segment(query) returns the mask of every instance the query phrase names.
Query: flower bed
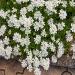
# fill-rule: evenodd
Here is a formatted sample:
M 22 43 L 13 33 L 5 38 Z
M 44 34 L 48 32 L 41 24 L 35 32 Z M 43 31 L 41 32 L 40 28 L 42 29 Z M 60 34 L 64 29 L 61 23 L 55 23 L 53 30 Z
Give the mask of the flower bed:
M 67 55 L 69 56 L 71 52 L 72 54 L 72 58 L 70 59 L 75 59 L 75 42 L 74 44 L 75 36 L 75 2 L 72 0 L 6 0 L 1 0 L 0 3 L 0 56 L 3 57 L 8 60 L 9 59 L 19 57 L 19 63 L 20 61 L 23 68 L 27 67 L 27 69 L 31 72 L 33 69 L 35 75 L 41 75 L 41 72 L 39 67 L 41 66 L 46 70 L 48 70 L 49 69 L 50 61 L 53 63 L 57 63 L 58 59 L 62 57 L 62 55 Z

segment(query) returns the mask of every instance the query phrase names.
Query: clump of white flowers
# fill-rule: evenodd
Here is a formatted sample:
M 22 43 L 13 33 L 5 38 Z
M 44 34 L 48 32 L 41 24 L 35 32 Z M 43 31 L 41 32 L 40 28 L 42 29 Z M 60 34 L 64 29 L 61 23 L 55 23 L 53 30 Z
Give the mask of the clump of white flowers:
M 54 54 L 52 57 L 52 62 L 55 63 L 57 62 L 57 58 Z
M 0 16 L 5 19 L 8 13 L 8 10 L 6 13 L 4 10 L 0 10 Z
M 6 26 L 4 25 L 2 25 L 0 29 L 0 36 L 4 36 L 2 35 L 4 34 L 6 30 Z
M 58 48 L 57 57 L 60 58 L 64 53 L 64 46 L 62 42 L 59 42 L 58 44 Z
M 73 22 L 71 25 L 71 31 L 74 32 L 75 32 L 75 24 Z
M 53 19 L 49 19 L 51 20 L 48 20 L 48 23 L 50 27 L 49 32 L 50 30 L 50 34 L 56 34 L 57 32 L 57 28 L 55 24 L 53 24 Z
M 66 19 L 67 15 L 66 10 L 65 12 L 62 8 L 59 13 L 60 20 L 61 19 L 63 20 Z
M 58 23 L 57 25 L 57 29 L 60 31 L 64 29 L 65 25 L 65 23 L 63 21 L 62 23 Z
M 57 7 L 60 3 L 60 1 L 58 0 L 49 0 L 45 2 L 46 9 L 50 12 L 55 12 L 56 14 L 56 10 L 55 7 Z
M 13 40 L 16 42 L 20 42 L 21 40 L 21 35 L 18 33 L 14 33 Z
M 15 1 L 19 4 L 30 1 L 28 0 L 17 0 Z
M 38 44 L 41 42 L 41 36 L 40 35 L 36 35 L 36 38 L 34 38 L 35 43 Z
M 41 75 L 41 73 L 40 66 L 44 68 L 44 70 L 48 70 L 50 65 L 50 62 L 55 63 L 57 63 L 59 57 L 60 59 L 65 53 L 67 49 L 73 51 L 73 54 L 72 59 L 75 59 L 75 43 L 71 43 L 74 41 L 75 41 L 75 12 L 72 11 L 75 9 L 75 3 L 73 0 L 67 1 L 69 0 L 64 1 L 66 0 L 19 0 L 11 1 L 13 5 L 10 8 L 9 3 L 10 5 L 10 0 L 8 0 L 6 4 L 4 4 L 8 6 L 3 9 L 0 9 L 0 56 L 5 58 L 6 59 L 15 58 L 15 56 L 20 57 L 19 59 L 23 68 L 27 68 L 30 72 L 34 70 L 34 74 L 37 75 Z M 71 44 L 71 47 L 67 45 Z M 8 2 L 9 4 L 7 4 Z M 5 9 L 6 8 L 6 11 Z M 69 48 L 71 49 L 68 49 Z
M 51 34 L 56 34 L 57 33 L 57 29 L 55 25 L 56 24 L 51 24 L 50 27 L 50 31 L 49 29 L 50 33 Z
M 66 34 L 66 38 L 67 42 L 69 42 L 73 40 L 73 37 L 70 31 L 67 31 Z

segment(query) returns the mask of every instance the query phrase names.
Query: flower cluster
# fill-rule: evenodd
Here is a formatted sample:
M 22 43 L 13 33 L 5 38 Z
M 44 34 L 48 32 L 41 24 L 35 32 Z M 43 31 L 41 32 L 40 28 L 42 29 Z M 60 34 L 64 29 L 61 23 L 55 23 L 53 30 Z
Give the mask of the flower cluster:
M 7 6 L 5 6 L 0 3 L 0 56 L 5 58 L 6 59 L 15 58 L 15 56 L 19 57 L 19 61 L 20 61 L 23 68 L 27 68 L 30 72 L 33 70 L 35 75 L 41 75 L 40 66 L 41 66 L 46 70 L 48 70 L 50 65 L 50 62 L 55 63 L 59 60 L 57 59 L 63 56 L 62 55 L 69 53 L 71 50 L 73 53 L 73 54 L 72 58 L 75 59 L 75 43 L 73 42 L 75 39 L 75 1 L 73 0 L 11 0 L 13 1 L 9 0 L 4 4 Z

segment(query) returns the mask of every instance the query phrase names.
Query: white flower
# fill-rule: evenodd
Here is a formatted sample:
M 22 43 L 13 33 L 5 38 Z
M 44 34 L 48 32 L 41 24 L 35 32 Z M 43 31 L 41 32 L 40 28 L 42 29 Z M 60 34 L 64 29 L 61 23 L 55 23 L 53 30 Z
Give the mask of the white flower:
M 50 34 L 54 34 L 53 35 L 57 33 L 57 28 L 55 24 L 51 24 L 50 27 L 49 32 L 50 30 Z
M 31 10 L 32 12 L 34 8 L 33 4 L 31 4 L 27 6 L 27 10 L 30 12 Z
M 50 25 L 53 24 L 54 20 L 53 22 L 53 18 L 50 18 L 48 21 L 49 26 Z
M 47 50 L 44 50 L 40 51 L 40 52 L 38 56 L 41 57 L 47 57 L 48 55 L 48 51 Z
M 33 52 L 29 51 L 28 51 L 27 55 L 28 53 L 26 60 L 29 66 L 30 63 L 31 65 L 33 61 L 32 57 L 32 53 Z
M 34 74 L 37 75 L 41 75 L 41 72 L 39 68 L 35 68 L 34 70 Z
M 20 43 L 23 47 L 25 44 L 27 47 L 30 43 L 30 39 L 27 35 L 25 38 L 22 38 Z
M 19 4 L 30 1 L 28 0 L 17 0 L 15 1 Z
M 26 42 L 25 38 L 22 38 L 20 43 L 22 47 L 23 46 L 25 45 L 25 40 Z
M 38 19 L 40 21 L 42 21 L 44 17 L 42 15 L 40 11 L 36 11 L 34 14 L 34 18 L 37 20 Z
M 53 11 L 54 7 L 53 3 L 51 2 L 53 1 L 46 1 L 45 3 L 46 9 L 50 10 L 48 11 Z
M 67 31 L 66 34 L 66 38 L 67 42 L 69 42 L 73 40 L 73 37 L 70 31 Z
M 24 6 L 22 9 L 21 7 L 20 13 L 21 15 L 25 15 L 27 12 L 27 10 Z
M 29 64 L 27 67 L 27 69 L 30 71 L 28 72 L 32 72 L 33 69 L 32 64 Z
M 17 0 L 15 1 L 19 4 L 21 4 L 22 0 Z
M 27 35 L 31 33 L 31 29 L 27 28 L 26 30 L 25 28 L 25 34 L 27 34 Z
M 36 7 L 39 7 L 42 6 L 40 7 L 44 6 L 44 0 L 31 0 L 33 5 Z
M 30 0 L 22 0 L 24 2 L 22 3 L 27 2 Z
M 49 68 L 50 63 L 50 59 L 48 58 L 44 59 L 46 58 L 41 58 L 40 61 L 42 67 L 46 70 L 50 69 Z
M 28 46 L 30 43 L 30 38 L 27 36 L 26 36 L 24 41 L 26 46 Z
M 54 51 L 55 53 L 56 49 L 54 44 L 50 42 L 49 45 L 50 48 L 53 53 Z
M 10 44 L 9 43 L 9 39 L 6 35 L 4 39 L 3 38 L 3 43 L 6 45 Z
M 50 34 L 56 34 L 57 32 L 57 28 L 55 24 L 52 23 L 54 22 L 52 18 L 48 20 L 48 24 L 50 27 L 49 32 L 50 30 Z
M 63 22 L 59 23 L 57 25 L 58 30 L 60 31 L 64 29 L 65 25 L 65 23 Z
M 28 28 L 29 30 L 32 24 L 32 18 L 31 17 L 27 18 L 25 17 L 27 16 L 21 16 L 19 19 L 20 24 L 26 28 L 27 29 Z
M 42 51 L 44 50 L 40 51 L 40 49 L 37 57 L 41 57 L 39 58 L 44 57 L 45 57 L 49 54 L 48 53 L 47 51 Z M 35 54 L 35 56 L 36 56 L 36 55 Z
M 46 37 L 47 35 L 47 34 L 45 30 L 45 29 L 41 31 L 41 36 Z
M 41 50 L 47 50 L 49 46 L 48 42 L 43 41 L 42 43 L 41 41 Z
M 46 9 L 50 11 L 51 12 L 56 12 L 55 7 L 58 6 L 59 2 L 59 0 L 50 0 L 45 2 Z
M 16 32 L 15 34 L 14 32 L 13 40 L 16 42 L 20 42 L 21 40 L 21 35 L 20 34 Z
M 35 44 L 39 44 L 41 41 L 41 36 L 40 35 L 36 35 L 36 38 L 34 38 Z
M 75 23 L 71 23 L 71 31 L 74 32 L 75 32 Z
M 2 40 L 0 38 L 0 46 L 4 47 L 4 44 Z
M 61 20 L 62 20 L 66 19 L 67 13 L 67 12 L 62 9 L 61 9 L 59 13 L 59 16 Z
M 0 10 L 0 16 L 5 19 L 8 13 L 2 10 Z
M 66 8 L 67 6 L 67 1 L 61 1 L 62 6 Z
M 39 31 L 38 30 L 43 28 L 44 26 L 44 22 L 36 22 L 35 21 L 34 26 L 35 31 Z
M 4 25 L 2 25 L 0 29 L 0 36 L 4 36 L 2 35 L 4 34 L 6 30 L 6 26 Z
M 12 13 L 18 12 L 17 11 L 17 9 L 13 7 L 12 9 Z
M 70 3 L 70 6 L 74 7 L 75 5 L 75 1 L 73 0 L 71 1 L 70 1 L 69 5 Z
M 35 50 L 33 50 L 33 54 L 36 56 L 39 56 L 40 51 L 37 49 Z
M 44 41 L 42 42 L 41 43 L 41 53 L 40 57 L 46 57 L 48 55 L 48 51 L 47 50 L 49 46 L 50 45 L 46 42 Z
M 21 66 L 24 68 L 27 67 L 27 61 L 26 60 L 22 60 L 21 62 Z
M 5 55 L 5 51 L 4 46 L 0 45 L 0 56 L 4 57 Z M 1 41 L 0 40 L 0 42 L 1 42 Z
M 27 55 L 28 54 L 26 59 L 28 67 L 27 65 L 27 69 L 29 70 L 30 73 L 33 69 L 32 62 L 33 64 L 32 52 L 31 51 L 28 51 Z
M 5 58 L 6 59 L 10 59 L 12 51 L 12 48 L 9 46 L 8 45 L 6 49 L 5 50 L 5 55 L 6 53 Z
M 34 57 L 33 62 L 33 66 L 36 68 L 38 68 L 40 64 L 40 62 L 38 58 L 36 57 Z
M 20 27 L 20 23 L 18 19 L 17 20 L 16 15 L 11 15 L 10 17 L 9 15 L 9 20 L 6 22 L 8 22 L 8 26 L 11 27 L 19 28 Z
M 34 14 L 34 18 L 36 19 L 42 16 L 41 12 L 40 11 L 36 11 Z
M 64 46 L 62 42 L 59 42 L 58 45 L 57 57 L 60 58 L 64 53 Z
M 51 58 L 53 63 L 56 63 L 57 62 L 57 58 L 54 54 L 52 57 L 53 58 Z

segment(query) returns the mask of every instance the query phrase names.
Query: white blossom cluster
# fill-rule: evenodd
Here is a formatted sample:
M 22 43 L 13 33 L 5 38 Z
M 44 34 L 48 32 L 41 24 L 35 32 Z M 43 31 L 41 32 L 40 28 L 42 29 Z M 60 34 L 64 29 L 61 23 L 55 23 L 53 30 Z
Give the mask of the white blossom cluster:
M 75 43 L 72 43 L 75 37 L 75 16 L 70 15 L 73 14 L 72 9 L 74 10 L 75 6 L 75 2 L 72 0 L 69 1 L 69 2 L 66 0 L 16 0 L 12 3 L 15 5 L 11 7 L 13 8 L 6 10 L 8 11 L 1 9 L 0 12 L 0 56 L 6 58 L 4 59 L 9 59 L 13 57 L 14 58 L 15 56 L 19 56 L 20 61 L 23 68 L 27 68 L 30 72 L 34 70 L 34 74 L 37 75 L 41 75 L 41 73 L 40 66 L 41 66 L 46 70 L 48 70 L 50 65 L 50 62 L 55 63 L 58 61 L 58 58 L 61 58 L 64 54 L 67 48 L 69 48 L 68 45 L 66 44 L 70 43 L 71 44 L 71 48 L 70 48 L 73 52 L 73 54 L 72 58 L 75 59 Z M 75 15 L 75 11 L 74 14 Z M 50 59 L 51 57 L 51 61 Z

